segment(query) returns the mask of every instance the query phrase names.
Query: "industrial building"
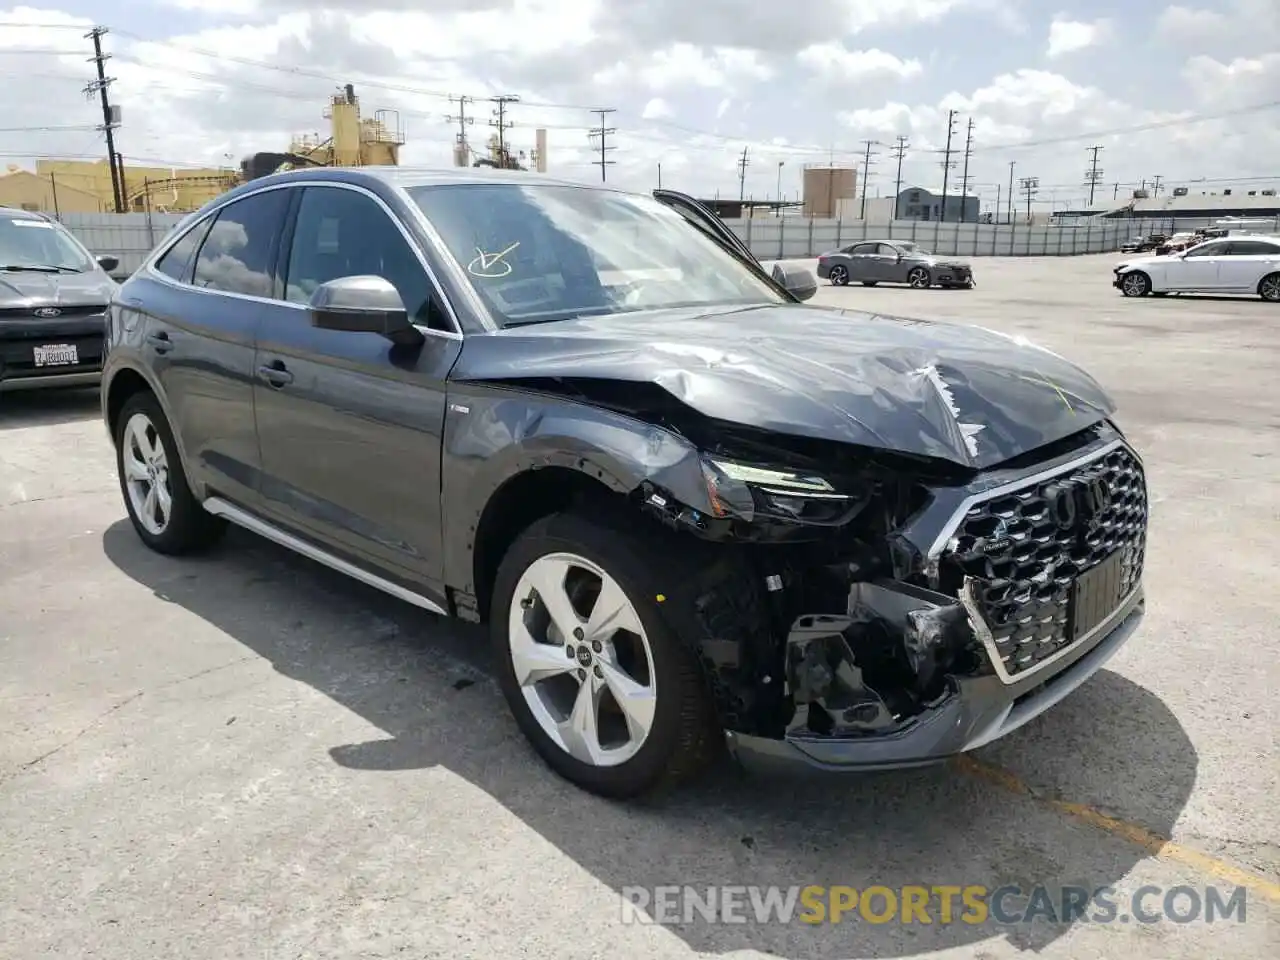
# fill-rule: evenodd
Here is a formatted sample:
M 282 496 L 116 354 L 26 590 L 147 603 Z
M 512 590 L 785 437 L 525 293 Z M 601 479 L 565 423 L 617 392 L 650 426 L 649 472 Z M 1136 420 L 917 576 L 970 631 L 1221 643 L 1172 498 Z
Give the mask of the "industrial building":
M 945 209 L 942 189 L 909 186 L 902 189 L 898 194 L 895 206 L 895 220 L 944 220 L 948 222 L 978 222 L 980 218 L 980 198 L 970 194 L 961 195 L 958 189 L 949 189 L 945 196 Z
M 1164 196 L 1152 196 L 1152 191 L 1145 189 L 1132 190 L 1128 197 L 1110 198 L 1079 209 L 1058 210 L 1055 215 L 1058 219 L 1077 217 L 1101 217 L 1110 219 L 1167 220 L 1172 219 L 1203 219 L 1237 217 L 1280 217 L 1280 198 L 1275 187 L 1226 187 L 1219 189 L 1195 189 L 1185 186 L 1175 186 Z
M 802 181 L 803 217 L 819 219 L 837 219 L 842 202 L 854 199 L 858 194 L 858 176 L 856 168 L 822 164 L 806 164 L 803 170 Z

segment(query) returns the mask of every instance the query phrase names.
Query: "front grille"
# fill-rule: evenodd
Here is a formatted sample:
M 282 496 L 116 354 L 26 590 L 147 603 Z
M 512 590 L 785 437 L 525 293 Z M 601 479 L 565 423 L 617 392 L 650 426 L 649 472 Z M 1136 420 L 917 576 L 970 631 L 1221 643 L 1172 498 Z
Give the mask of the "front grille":
M 28 320 L 39 320 L 48 319 L 53 320 L 85 318 L 104 314 L 107 309 L 106 304 L 96 305 L 50 305 L 61 312 L 55 317 L 49 318 L 37 316 L 35 311 L 42 306 L 10 307 L 0 309 L 0 321 L 17 319 Z
M 1012 679 L 1065 650 L 1073 642 L 1071 616 L 1072 586 L 1080 576 L 1119 552 L 1120 597 L 1126 597 L 1139 584 L 1144 564 L 1148 507 L 1144 470 L 1134 454 L 1120 446 L 1096 460 L 976 504 L 968 510 L 943 555 L 943 572 L 952 588 L 966 575 L 982 583 L 979 607 L 989 627 L 1006 675 Z M 1064 528 L 1052 514 L 1051 503 L 1065 482 L 1087 486 L 1098 479 L 1105 483 L 1110 499 L 1090 521 L 1082 517 Z

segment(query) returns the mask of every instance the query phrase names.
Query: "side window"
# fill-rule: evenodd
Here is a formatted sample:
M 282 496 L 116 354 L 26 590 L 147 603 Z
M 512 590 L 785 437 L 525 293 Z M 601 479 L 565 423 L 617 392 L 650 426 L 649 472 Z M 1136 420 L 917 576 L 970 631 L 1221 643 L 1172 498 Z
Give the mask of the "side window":
M 155 264 L 155 269 L 174 280 L 184 283 L 189 282 L 191 274 L 191 264 L 195 254 L 210 228 L 214 218 L 210 217 L 186 232 Z
M 285 299 L 305 304 L 320 284 L 346 276 L 373 275 L 383 277 L 397 289 L 412 321 L 437 330 L 453 329 L 436 298 L 431 282 L 418 257 L 387 213 L 371 198 L 355 191 L 331 187 L 306 187 L 298 210 L 286 276 Z
M 1280 254 L 1280 246 L 1275 246 L 1261 241 L 1235 241 L 1230 244 L 1227 254 L 1237 256 L 1275 256 Z
M 285 190 L 272 190 L 236 201 L 223 208 L 212 225 L 196 259 L 193 283 L 208 289 L 268 298 L 274 297 L 274 261 L 290 193 Z
M 878 255 L 887 257 L 896 258 L 899 252 L 897 248 L 891 245 L 883 243 L 879 243 L 877 251 Z
M 873 243 L 861 243 L 853 246 L 849 252 L 854 255 L 874 255 L 876 252 L 877 244 Z
M 1227 251 L 1228 244 L 1222 243 L 1210 243 L 1188 251 L 1186 255 L 1188 258 L 1211 257 L 1224 255 Z

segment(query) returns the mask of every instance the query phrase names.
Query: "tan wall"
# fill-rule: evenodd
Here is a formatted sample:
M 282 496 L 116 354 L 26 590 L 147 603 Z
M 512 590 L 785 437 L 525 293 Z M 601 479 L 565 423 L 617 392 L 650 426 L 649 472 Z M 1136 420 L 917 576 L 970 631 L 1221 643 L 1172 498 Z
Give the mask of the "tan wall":
M 91 193 L 84 192 L 65 182 L 61 178 L 35 174 L 23 169 L 0 176 L 0 206 L 32 210 L 48 213 L 89 213 L 110 212 L 113 208 Z
M 855 168 L 841 167 L 807 167 L 803 172 L 803 216 L 813 218 L 833 218 L 837 216 L 839 200 L 854 198 L 857 194 L 857 172 Z
M 61 194 L 64 185 L 96 198 L 101 205 L 92 209 L 115 212 L 110 171 L 105 160 L 95 162 L 38 160 L 36 176 L 55 179 Z M 134 166 L 126 165 L 124 169 L 126 198 L 132 210 L 146 209 L 140 198 L 149 183 L 179 179 L 217 177 L 225 178 L 232 175 L 226 170 Z M 194 180 L 190 183 L 167 183 L 162 187 L 151 187 L 151 203 L 154 208 L 177 212 L 193 211 L 226 190 L 225 183 Z

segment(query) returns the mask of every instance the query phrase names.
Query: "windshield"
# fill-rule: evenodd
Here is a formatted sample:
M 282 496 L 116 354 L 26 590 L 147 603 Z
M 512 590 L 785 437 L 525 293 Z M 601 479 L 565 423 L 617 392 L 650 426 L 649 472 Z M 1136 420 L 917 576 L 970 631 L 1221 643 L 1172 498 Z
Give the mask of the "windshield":
M 80 245 L 58 224 L 40 219 L 0 217 L 0 268 L 42 268 L 84 273 L 95 265 Z
M 667 205 L 649 198 L 573 186 L 505 184 L 453 184 L 410 188 L 408 192 L 438 231 L 448 249 L 498 323 L 505 326 L 664 308 L 772 304 L 786 302 L 777 291 Z

